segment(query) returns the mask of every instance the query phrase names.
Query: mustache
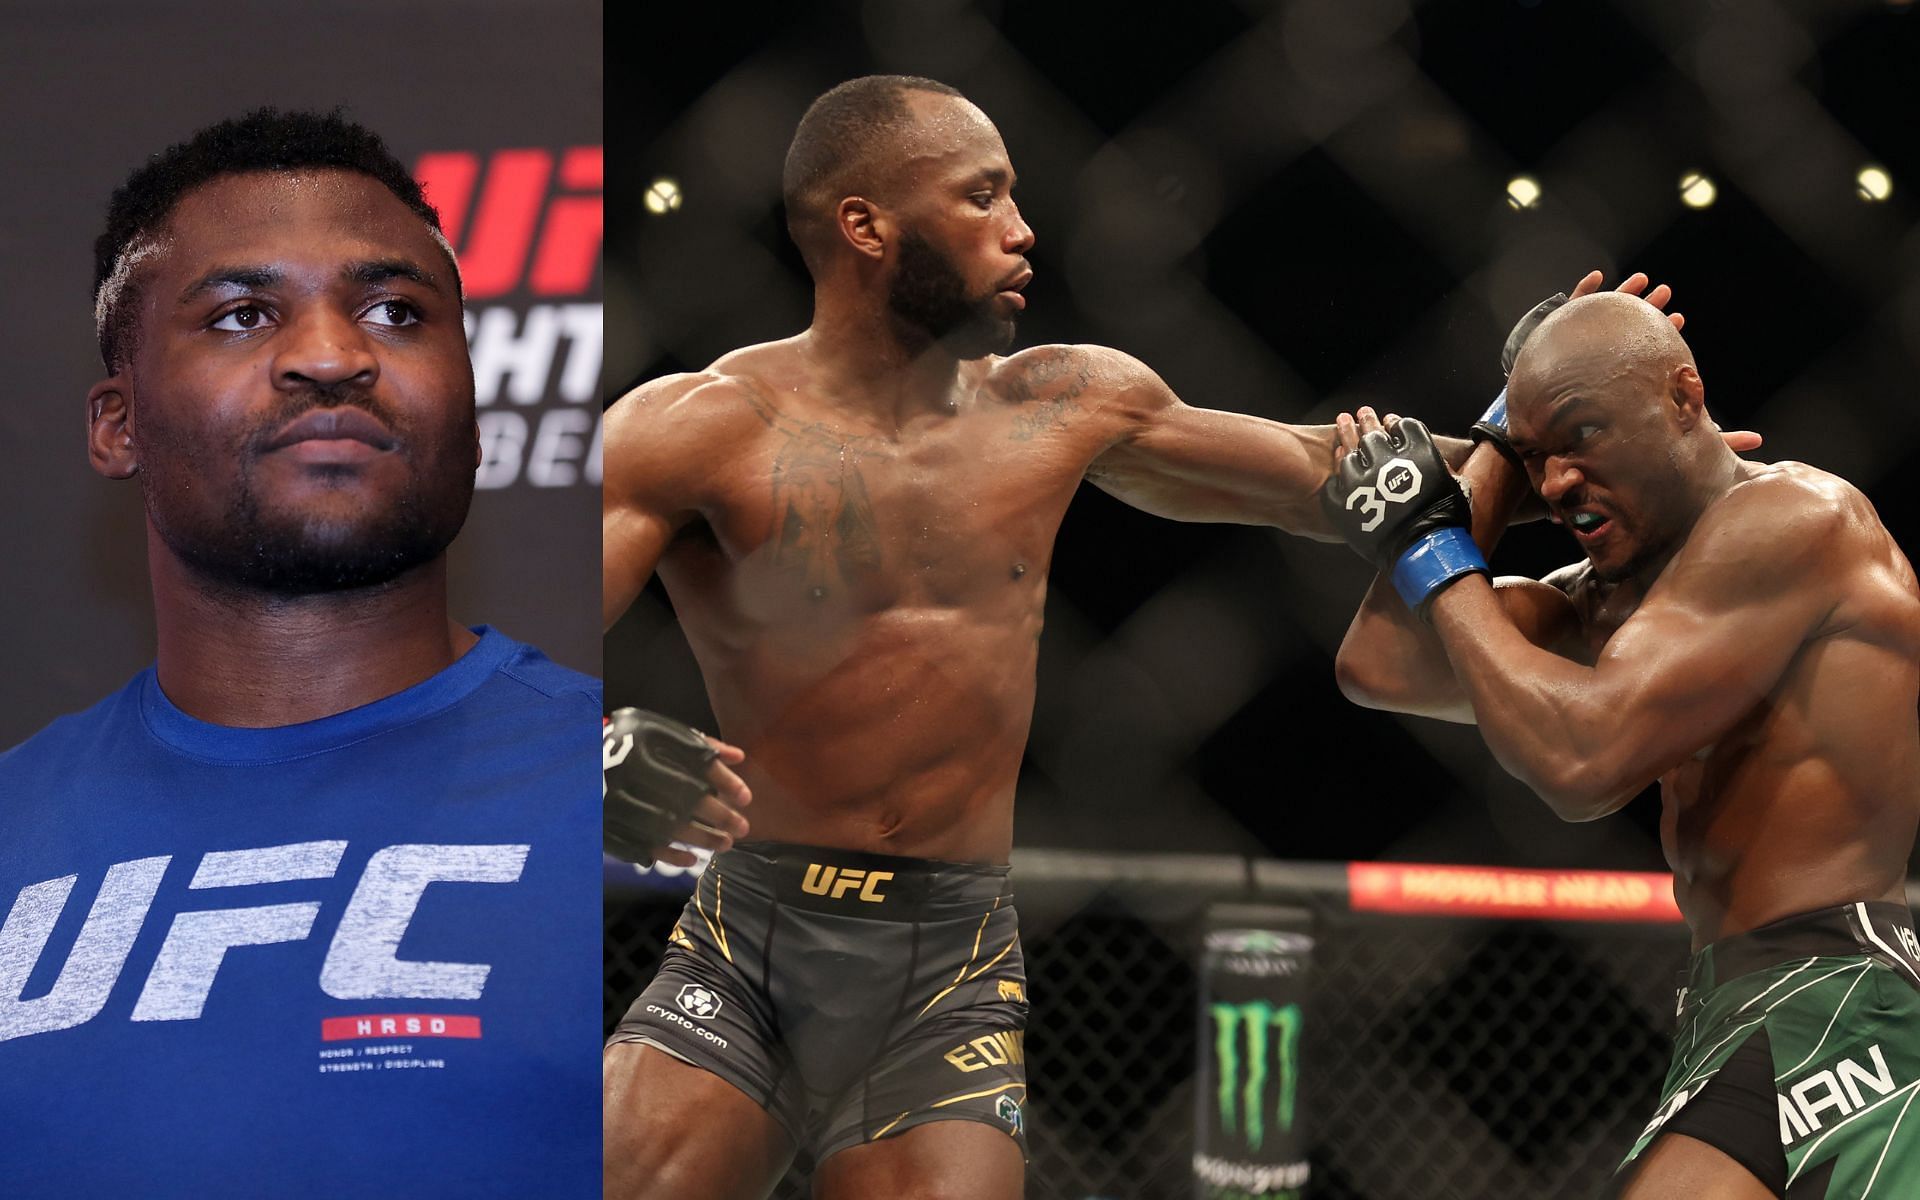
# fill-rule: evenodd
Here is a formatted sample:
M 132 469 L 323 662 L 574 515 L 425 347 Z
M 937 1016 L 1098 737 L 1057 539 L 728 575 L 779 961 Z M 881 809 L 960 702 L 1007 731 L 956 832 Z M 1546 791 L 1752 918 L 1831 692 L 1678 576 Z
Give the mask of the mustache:
M 250 433 L 246 440 L 249 451 L 256 454 L 263 453 L 276 434 L 290 422 L 313 410 L 352 407 L 368 413 L 392 431 L 397 442 L 405 445 L 407 429 L 384 404 L 377 400 L 369 389 L 343 384 L 313 384 L 291 394 L 283 405 L 265 416 Z

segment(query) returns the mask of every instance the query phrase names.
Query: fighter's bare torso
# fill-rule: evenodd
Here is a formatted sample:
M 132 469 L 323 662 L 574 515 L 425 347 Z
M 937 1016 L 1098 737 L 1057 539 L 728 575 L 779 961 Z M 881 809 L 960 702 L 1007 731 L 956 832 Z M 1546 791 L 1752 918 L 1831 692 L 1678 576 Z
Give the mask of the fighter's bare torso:
M 1090 388 L 1084 355 L 1060 346 L 962 365 L 964 386 L 946 411 L 918 412 L 885 430 L 833 401 L 790 345 L 775 343 L 730 354 L 677 403 L 713 410 L 700 418 L 728 428 L 695 522 L 682 529 L 658 567 L 701 666 L 724 736 L 752 748 L 744 776 L 755 791 L 754 836 L 966 860 L 1004 861 L 1011 843 L 1012 796 L 1032 708 L 1038 635 L 1055 532 L 1086 468 L 1118 429 Z
M 1770 486 L 1787 505 L 1799 499 L 1836 506 L 1837 571 L 1805 585 L 1830 587 L 1835 601 L 1823 622 L 1807 636 L 1774 688 L 1718 739 L 1662 775 L 1662 842 L 1675 876 L 1675 895 L 1699 945 L 1796 913 L 1860 899 L 1904 900 L 1903 883 L 1920 807 L 1920 730 L 1914 706 L 1920 690 L 1920 595 L 1913 570 L 1864 497 L 1840 479 L 1800 464 L 1745 464 L 1741 487 Z M 1597 661 L 1613 635 L 1662 584 L 1603 583 L 1584 562 L 1550 578 L 1571 600 L 1579 632 L 1561 651 L 1589 665 Z
M 1186 408 L 1138 361 L 1098 346 L 1050 346 L 960 363 L 939 402 L 878 403 L 871 386 L 834 377 L 804 335 L 727 354 L 704 373 L 657 381 L 625 398 L 609 416 L 609 505 L 619 458 L 642 486 L 671 496 L 672 532 L 657 565 L 701 668 L 722 736 L 747 748 L 753 836 L 960 861 L 1005 861 L 1011 844 L 1013 795 L 1033 705 L 1038 639 L 1055 533 L 1083 477 L 1148 510 L 1186 519 L 1263 521 L 1313 532 L 1320 526 L 1314 499 L 1330 437 L 1237 414 Z M 609 520 L 609 554 L 622 526 Z

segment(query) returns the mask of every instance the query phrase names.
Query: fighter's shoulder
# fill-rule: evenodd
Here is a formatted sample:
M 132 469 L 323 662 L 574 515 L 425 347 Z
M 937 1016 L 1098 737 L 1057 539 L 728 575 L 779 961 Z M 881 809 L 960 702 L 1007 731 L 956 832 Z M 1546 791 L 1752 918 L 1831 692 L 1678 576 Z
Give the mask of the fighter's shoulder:
M 1804 568 L 1797 576 L 1821 579 L 1839 588 L 1840 611 L 1873 623 L 1878 619 L 1896 621 L 1920 637 L 1920 582 L 1900 545 L 1881 520 L 1871 500 L 1852 483 L 1836 475 L 1798 462 L 1781 462 L 1764 469 L 1737 488 L 1764 498 L 1772 507 L 1765 517 L 1791 512 L 1795 517 L 1778 521 L 1784 530 L 1778 547 L 1768 541 L 1769 554 L 1790 563 L 1797 559 Z M 1885 603 L 1866 602 L 1872 596 Z
M 724 356 L 703 371 L 672 374 L 646 381 L 618 398 L 606 411 L 607 440 L 613 447 L 628 439 L 641 439 L 655 445 L 666 439 L 682 442 L 714 438 L 736 438 L 741 426 L 768 425 L 779 355 L 760 353 L 772 347 L 753 347 Z
M 1172 395 L 1156 373 L 1138 358 L 1111 347 L 1092 344 L 1052 344 L 1028 348 L 1010 356 L 992 360 L 989 370 L 997 394 L 1015 403 L 1045 398 L 1065 390 L 1076 396 L 1085 394 L 1097 398 L 1142 393 Z
M 499 675 L 513 681 L 541 703 L 550 703 L 570 712 L 584 703 L 597 713 L 601 711 L 602 684 L 599 679 L 553 661 L 534 645 L 505 639 L 509 648 L 497 670 Z
M 88 770 L 108 770 L 104 759 L 137 757 L 133 750 L 152 744 L 149 738 L 135 736 L 143 727 L 140 715 L 140 696 L 152 669 L 137 675 L 126 685 L 87 708 L 55 718 L 30 737 L 0 753 L 0 798 L 22 793 L 23 781 L 32 778 L 84 778 Z
M 1737 481 L 1704 511 L 1653 591 L 1670 596 L 1690 596 L 1724 608 L 1779 601 L 1819 606 L 1832 613 L 1862 596 L 1862 582 L 1879 579 L 1879 571 L 1898 555 L 1866 497 L 1844 479 L 1801 463 L 1743 464 Z
M 1800 462 L 1784 461 L 1768 464 L 1742 463 L 1742 477 L 1704 513 L 1697 534 L 1707 541 L 1737 541 L 1764 544 L 1776 555 L 1841 553 L 1865 546 L 1860 535 L 1883 532 L 1877 516 L 1866 496 L 1844 478 Z
M 629 424 L 688 420 L 710 423 L 744 416 L 752 418 L 756 403 L 763 403 L 770 387 L 765 379 L 750 371 L 730 367 L 722 360 L 704 370 L 665 375 L 644 382 L 616 399 L 607 411 L 608 421 Z

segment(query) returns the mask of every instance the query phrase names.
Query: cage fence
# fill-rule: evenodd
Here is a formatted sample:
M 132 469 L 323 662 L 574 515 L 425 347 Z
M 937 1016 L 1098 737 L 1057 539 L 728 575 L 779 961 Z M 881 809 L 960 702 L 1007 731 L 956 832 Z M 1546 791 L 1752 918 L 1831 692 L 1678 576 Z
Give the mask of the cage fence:
M 1597 1196 L 1652 1111 L 1667 1060 L 1676 986 L 1688 944 L 1664 894 L 1594 899 L 1593 886 L 1661 878 L 1614 872 L 1562 873 L 1589 884 L 1585 903 L 1561 903 L 1552 892 L 1489 899 L 1467 872 L 1524 884 L 1554 872 L 1435 867 L 1415 871 L 1463 873 L 1419 913 L 1374 911 L 1350 884 L 1351 872 L 1393 870 L 1391 865 L 1259 862 L 1228 856 L 1172 856 L 1037 850 L 1014 855 L 1032 1013 L 1027 1037 L 1029 1196 L 1065 1200 L 1260 1195 L 1342 1200 Z M 1234 926 L 1247 901 L 1292 906 L 1312 944 L 1298 992 L 1301 1016 L 1292 1048 L 1211 1019 L 1203 943 L 1208 930 Z M 653 971 L 685 892 L 626 888 L 607 894 L 606 1019 L 609 1030 Z M 1305 1181 L 1196 1193 L 1195 1151 L 1219 1146 L 1224 1120 L 1228 1137 L 1298 1145 L 1308 1167 Z M 806 1197 L 809 1163 L 798 1161 L 776 1195 Z

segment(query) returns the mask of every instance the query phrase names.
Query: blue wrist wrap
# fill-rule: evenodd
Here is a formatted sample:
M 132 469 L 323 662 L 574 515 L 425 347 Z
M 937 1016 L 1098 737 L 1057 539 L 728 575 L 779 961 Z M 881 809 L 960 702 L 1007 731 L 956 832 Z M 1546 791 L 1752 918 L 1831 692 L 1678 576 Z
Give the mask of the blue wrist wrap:
M 1507 388 L 1503 386 L 1496 398 L 1480 419 L 1480 423 L 1490 425 L 1504 431 L 1508 428 L 1507 397 Z
M 1392 582 L 1405 603 L 1417 613 L 1434 593 L 1454 579 L 1468 573 L 1487 573 L 1488 567 L 1468 531 L 1455 525 L 1428 533 L 1401 555 L 1392 570 Z

